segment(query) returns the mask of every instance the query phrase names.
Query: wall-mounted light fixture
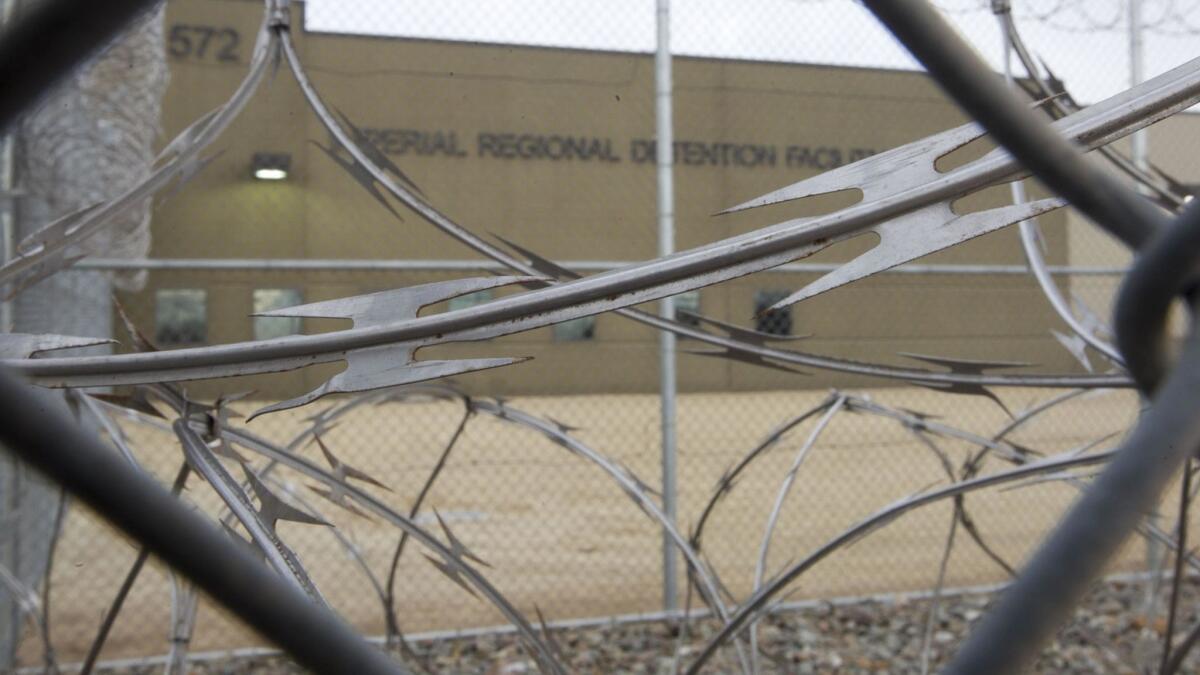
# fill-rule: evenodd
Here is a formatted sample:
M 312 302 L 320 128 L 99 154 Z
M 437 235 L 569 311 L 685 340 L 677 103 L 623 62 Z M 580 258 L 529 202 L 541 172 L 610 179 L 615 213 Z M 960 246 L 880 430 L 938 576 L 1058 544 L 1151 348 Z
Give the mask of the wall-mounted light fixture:
M 280 181 L 288 178 L 291 161 L 291 156 L 287 153 L 274 153 L 258 152 L 253 155 L 252 162 L 252 174 L 255 179 L 269 181 Z

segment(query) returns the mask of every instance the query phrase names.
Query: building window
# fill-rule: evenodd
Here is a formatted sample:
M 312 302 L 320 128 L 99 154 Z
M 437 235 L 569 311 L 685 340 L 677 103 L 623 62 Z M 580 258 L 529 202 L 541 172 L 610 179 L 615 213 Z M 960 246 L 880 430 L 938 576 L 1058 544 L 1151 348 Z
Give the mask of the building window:
M 596 321 L 595 316 L 587 316 L 554 325 L 554 339 L 557 341 L 585 341 L 594 339 L 595 335 L 595 325 Z
M 756 328 L 758 332 L 776 335 L 791 335 L 793 327 L 791 308 L 789 307 L 769 312 L 765 311 L 771 306 L 789 296 L 791 292 L 784 290 L 764 290 L 756 292 L 754 300 L 755 306 Z
M 673 296 L 675 317 L 678 322 L 695 327 L 699 327 L 700 323 L 698 316 L 700 313 L 700 291 L 689 291 Z
M 207 334 L 206 291 L 199 289 L 162 289 L 155 292 L 155 331 L 157 344 L 164 346 L 193 345 L 206 342 Z
M 283 288 L 281 289 L 254 289 L 253 294 L 253 312 L 257 314 L 295 306 L 302 304 L 302 295 L 299 289 Z M 254 317 L 253 328 L 255 340 L 263 340 L 298 334 L 301 330 L 301 317 Z
M 475 292 L 449 299 L 447 309 L 449 311 L 464 309 L 487 302 L 493 298 L 493 294 L 490 289 Z

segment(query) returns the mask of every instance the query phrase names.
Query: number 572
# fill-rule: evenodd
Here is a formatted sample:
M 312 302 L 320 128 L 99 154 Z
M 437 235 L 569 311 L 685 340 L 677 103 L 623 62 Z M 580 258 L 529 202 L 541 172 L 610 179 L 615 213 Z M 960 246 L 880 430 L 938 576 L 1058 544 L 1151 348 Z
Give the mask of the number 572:
M 177 24 L 170 29 L 168 40 L 168 50 L 171 56 L 178 59 L 208 60 L 223 63 L 239 63 L 238 47 L 240 40 L 239 32 L 231 28 L 219 28 L 208 26 Z

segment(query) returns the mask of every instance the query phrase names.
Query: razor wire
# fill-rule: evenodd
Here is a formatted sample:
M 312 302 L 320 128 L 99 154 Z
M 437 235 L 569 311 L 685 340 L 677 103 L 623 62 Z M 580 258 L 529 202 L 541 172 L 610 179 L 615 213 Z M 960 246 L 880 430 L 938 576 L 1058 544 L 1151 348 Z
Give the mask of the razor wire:
M 236 345 L 100 358 L 48 359 L 10 364 L 41 383 L 63 385 L 127 384 L 163 378 L 181 379 L 267 372 L 351 357 L 352 368 L 294 404 L 310 401 L 326 393 L 402 384 L 435 372 L 439 376 L 504 365 L 498 360 L 420 365 L 410 357 L 415 349 L 453 341 L 485 339 L 657 299 L 784 263 L 853 235 L 884 217 L 907 214 L 876 229 L 886 240 L 860 259 L 862 272 L 847 264 L 842 280 L 831 274 L 821 281 L 837 285 L 1061 205 L 1051 201 L 962 216 L 952 214 L 942 200 L 997 180 L 1015 167 L 1005 153 L 992 153 L 941 178 L 916 165 L 909 178 L 882 185 L 857 185 L 875 197 L 825 218 L 780 224 L 774 231 L 753 233 L 684 252 L 663 259 L 437 315 L 396 323 L 394 317 L 414 313 L 423 304 L 472 291 L 483 280 L 375 295 L 371 301 L 391 303 L 391 313 L 364 314 L 353 308 L 366 299 L 293 308 L 304 315 L 355 318 L 363 325 L 337 334 L 283 338 Z M 1186 65 L 1135 89 L 1156 94 L 1132 101 L 1133 95 L 1116 97 L 1054 123 L 1087 145 L 1095 146 L 1200 100 L 1199 80 Z M 850 165 L 751 202 L 741 208 L 777 202 L 856 185 L 862 166 Z M 870 167 L 908 160 L 908 153 L 920 152 L 937 157 L 973 139 L 978 134 L 970 126 L 943 134 L 937 142 L 908 147 L 863 160 Z M 374 381 L 370 364 L 381 358 L 399 358 L 413 367 L 392 372 L 386 381 Z M 918 245 L 898 233 L 916 228 L 941 228 L 949 221 L 958 227 L 938 229 L 939 237 Z M 1061 379 L 1042 379 L 1043 387 L 1070 384 Z M 285 34 L 286 20 L 277 20 L 272 29 Z M 514 277 L 507 283 L 530 283 L 543 280 Z M 978 379 L 973 384 L 1004 382 L 1004 378 Z M 807 295 L 793 295 L 792 302 Z
M 531 261 L 526 264 L 488 243 L 447 218 L 404 185 L 406 180 L 396 167 L 371 145 L 362 133 L 343 117 L 342 121 L 350 133 L 333 117 L 307 78 L 286 33 L 290 23 L 282 6 L 273 8 L 269 3 L 269 21 L 265 18 L 249 75 L 231 102 L 220 108 L 215 119 L 203 118 L 178 137 L 169 147 L 179 145 L 182 158 L 178 170 L 189 167 L 192 172 L 198 169 L 194 164 L 198 152 L 227 126 L 229 119 L 239 111 L 267 63 L 278 57 L 271 52 L 279 43 L 307 99 L 323 123 L 352 157 L 354 163 L 342 165 L 378 199 L 383 199 L 374 186 L 378 184 L 437 227 L 477 251 L 523 274 L 542 275 L 537 281 L 543 283 L 555 278 L 566 280 L 578 279 L 577 275 L 558 266 L 530 251 L 510 242 L 509 246 Z M 769 359 L 806 366 L 827 368 L 844 372 L 894 378 L 936 386 L 978 390 L 985 385 L 1042 386 L 1120 386 L 1120 376 L 1025 376 L 985 375 L 971 364 L 948 364 L 952 372 L 944 374 L 917 369 L 902 369 L 876 364 L 864 363 L 770 348 L 766 343 L 773 338 L 716 321 L 707 322 L 728 332 L 728 337 L 722 338 L 681 323 L 637 313 L 626 315 L 658 328 L 671 330 L 682 336 L 712 344 L 720 349 L 719 353 L 753 363 L 761 363 Z M 69 241 L 88 236 L 104 225 L 111 217 L 136 204 L 136 200 L 121 197 L 101 209 L 100 215 L 82 214 L 87 219 L 79 225 L 75 221 L 81 216 L 74 214 L 46 227 L 43 232 L 53 233 L 56 246 L 37 249 L 0 270 L 11 269 L 13 275 L 35 264 L 40 258 L 62 248 Z M 836 240 L 850 237 L 861 229 L 852 229 L 849 233 L 831 237 L 814 227 L 801 227 L 805 222 L 792 225 L 805 234 L 805 238 L 823 243 L 785 252 L 786 258 L 772 257 L 752 267 L 739 266 L 732 269 L 723 277 L 702 278 L 688 286 L 675 286 L 649 294 L 632 295 L 621 304 L 625 306 L 688 290 L 727 278 L 730 274 L 738 276 L 779 264 L 800 255 L 810 255 Z M 967 231 L 953 236 L 959 240 L 986 232 L 1047 208 L 1046 203 L 993 214 L 992 221 L 973 216 L 959 218 L 960 227 Z M 969 126 L 948 135 L 939 147 L 935 143 L 930 161 L 968 141 L 976 132 Z M 901 251 L 902 259 L 891 259 L 895 255 L 880 248 L 874 252 L 878 268 L 885 268 L 929 252 L 927 248 Z M 440 364 L 442 375 L 502 365 L 498 360 L 484 360 L 457 364 Z M 936 223 L 956 220 L 943 207 L 933 206 L 933 213 L 912 214 L 916 223 L 933 219 L 925 228 Z M 812 179 L 811 193 L 835 191 L 855 182 L 857 177 L 850 173 L 841 186 L 824 184 L 830 178 Z M 737 207 L 746 208 L 799 197 L 805 186 L 792 186 L 790 195 L 769 196 L 760 201 Z M 173 175 L 168 164 L 163 173 L 154 174 L 134 192 L 140 193 L 154 185 L 156 180 L 169 180 Z M 478 289 L 464 282 L 457 286 L 449 284 L 442 286 L 441 293 L 460 294 Z M 199 375 L 211 377 L 222 371 L 184 366 Z M 101 378 L 93 384 L 130 383 L 134 379 Z M 280 368 L 268 366 L 255 371 L 231 369 L 225 373 L 269 372 Z M 254 347 L 257 360 L 269 347 L 260 341 Z M 906 161 L 905 150 L 893 151 L 894 161 Z M 337 391 L 348 385 L 340 381 L 324 391 Z M 958 242 L 934 240 L 934 249 Z M 606 311 L 618 306 L 611 302 L 595 311 Z M 574 312 L 561 320 L 578 318 L 587 314 Z M 917 184 L 929 175 L 910 178 L 910 184 Z M 291 360 L 285 368 L 301 362 L 318 362 L 306 358 L 302 361 Z M 730 240 L 725 248 L 736 244 L 740 253 L 741 241 Z M 183 350 L 174 350 L 169 358 L 174 360 Z M 895 221 L 891 229 L 900 228 L 905 221 Z M 323 311 L 342 311 L 328 304 Z M 514 278 L 512 282 L 533 283 L 532 279 L 521 280 Z M 977 188 L 983 180 L 969 178 Z M 537 326 L 527 325 L 513 330 L 527 330 Z M 773 243 L 778 235 L 772 232 L 768 243 Z M 38 366 L 54 368 L 52 363 L 39 363 Z M 277 311 L 272 316 L 287 316 L 283 311 Z M 504 333 L 492 331 L 494 337 Z M 474 335 L 465 339 L 480 339 Z M 117 370 L 129 370 L 118 365 Z M 1088 111 L 1095 113 L 1096 105 Z M 966 170 L 964 178 L 972 173 Z M 542 323 L 550 321 L 543 316 Z M 404 384 L 402 380 L 391 384 Z

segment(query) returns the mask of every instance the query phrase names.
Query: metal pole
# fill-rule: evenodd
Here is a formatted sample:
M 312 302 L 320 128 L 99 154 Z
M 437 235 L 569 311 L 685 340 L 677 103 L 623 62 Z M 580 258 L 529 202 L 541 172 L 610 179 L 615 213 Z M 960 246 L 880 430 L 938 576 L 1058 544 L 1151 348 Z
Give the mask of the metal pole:
M 147 11 L 156 4 L 156 0 L 43 0 L 22 13 L 19 21 L 6 26 L 0 40 L 0 90 L 5 93 L 0 99 L 0 130 L 9 126 L 17 116 L 46 94 L 55 83 L 65 77 L 133 21 L 141 13 Z
M 1142 83 L 1144 76 L 1144 52 L 1142 35 L 1141 0 L 1128 0 L 1129 41 L 1130 61 L 1130 86 L 1134 87 Z M 1132 158 L 1137 167 L 1145 172 L 1149 169 L 1148 158 L 1148 131 L 1144 129 L 1136 132 L 1131 136 L 1131 152 Z
M 15 128 L 7 131 L 0 140 L 0 264 L 6 264 L 12 257 L 15 239 L 15 195 L 14 154 Z M 12 301 L 5 300 L 0 303 L 0 332 L 12 332 L 14 328 Z M 0 28 L 7 28 L 11 23 L 17 0 L 0 0 Z
M 21 521 L 18 516 L 20 512 L 19 496 L 22 467 L 15 457 L 4 452 L 4 457 L 0 459 L 0 494 L 5 500 L 3 525 L 11 533 L 5 545 L 0 545 L 4 553 L 2 562 L 13 575 L 20 579 L 18 547 Z M 14 179 L 14 156 L 15 126 L 11 129 L 0 129 L 0 264 L 6 263 L 12 256 L 15 223 L 13 216 L 15 212 Z M 0 618 L 5 633 L 0 636 L 0 667 L 11 667 L 20 635 L 20 614 L 13 601 L 11 611 Z M 11 300 L 0 301 L 0 332 L 14 332 L 13 309 Z M 4 30 L 10 25 L 17 0 L 0 0 L 0 30 Z
M 409 670 L 366 642 L 331 610 L 295 589 L 205 518 L 168 493 L 154 478 L 140 471 L 71 420 L 67 404 L 57 395 L 20 382 L 6 370 L 0 370 L 0 407 L 4 412 L 4 424 L 0 424 L 0 445 L 50 477 L 108 521 L 178 571 L 265 637 L 286 650 L 302 666 L 315 673 L 407 674 Z
M 670 0 L 657 0 L 657 47 L 655 57 L 658 235 L 658 255 L 663 258 L 674 251 L 673 129 L 671 56 L 669 43 Z M 676 376 L 675 335 L 668 331 L 659 331 L 661 422 L 661 449 L 663 512 L 672 523 L 676 520 Z M 666 611 L 677 609 L 677 560 L 673 544 L 664 531 L 663 542 L 663 606 Z M 667 297 L 659 301 L 660 317 L 674 319 L 673 298 Z
M 1129 86 L 1136 86 L 1141 83 L 1144 77 L 1144 53 L 1142 35 L 1141 0 L 1128 0 L 1129 76 Z M 1165 547 L 1152 540 L 1145 540 L 1145 562 L 1147 570 L 1151 572 L 1144 589 L 1143 612 L 1151 622 L 1157 613 L 1157 601 L 1161 575 L 1154 573 L 1160 571 L 1165 558 Z M 1144 129 L 1134 133 L 1131 137 L 1131 158 L 1137 168 L 1143 171 L 1148 170 L 1148 131 Z M 1145 517 L 1153 523 L 1157 518 L 1151 513 Z M 1139 183 L 1138 190 L 1144 194 L 1148 193 Z
M 1012 72 L 1010 24 L 1002 20 L 1003 28 L 1001 32 L 1003 71 L 1006 83 L 1015 90 L 1016 86 L 1014 77 Z M 1013 204 L 1022 204 L 1027 201 L 1023 182 L 1018 180 L 1009 183 Z M 1000 17 L 1011 11 L 1010 0 L 992 0 L 992 7 L 993 13 Z M 1033 236 L 1040 238 L 1033 221 L 1023 221 L 1020 225 L 1023 239 L 1027 235 L 1027 231 Z M 1029 73 L 1029 77 L 1036 77 L 1036 73 Z

